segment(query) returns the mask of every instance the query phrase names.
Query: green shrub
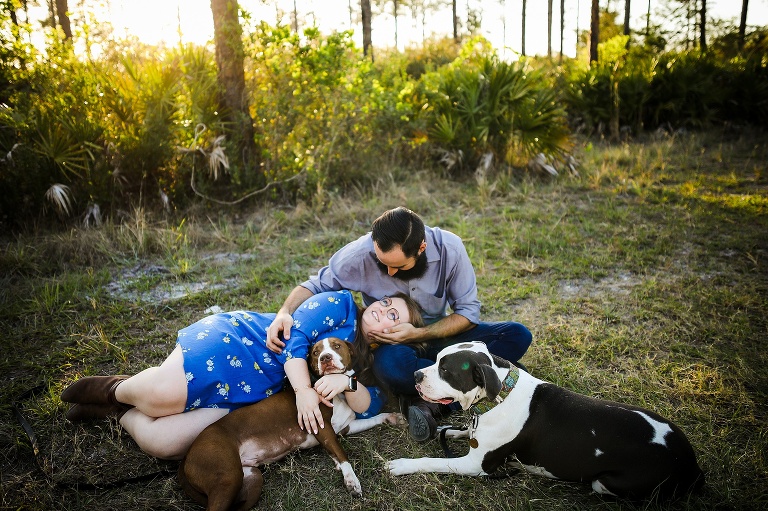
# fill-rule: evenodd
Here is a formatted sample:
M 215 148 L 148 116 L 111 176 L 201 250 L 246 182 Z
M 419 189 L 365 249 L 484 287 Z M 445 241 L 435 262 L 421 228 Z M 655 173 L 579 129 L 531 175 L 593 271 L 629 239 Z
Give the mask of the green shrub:
M 46 210 L 45 195 L 54 185 L 65 185 L 67 208 L 62 208 L 63 203 L 58 203 L 60 213 L 69 214 L 89 203 L 93 194 L 94 172 L 101 154 L 100 140 L 103 132 L 98 111 L 99 93 L 98 83 L 88 65 L 75 56 L 71 45 L 50 37 L 46 53 L 38 55 L 30 47 L 24 56 L 31 58 L 17 68 L 4 92 L 5 100 L 0 111 L 0 127 L 3 158 L 2 187 L 10 192 L 0 199 L 0 209 L 5 220 L 12 224 L 19 220 L 29 220 L 29 214 L 36 216 Z M 48 211 L 57 209 L 55 204 Z
M 424 73 L 434 71 L 453 62 L 459 55 L 460 46 L 451 38 L 447 37 L 443 37 L 438 39 L 430 39 L 425 41 L 422 46 L 416 46 L 407 48 L 403 54 L 397 52 L 393 52 L 394 56 L 402 55 L 403 60 L 400 64 L 399 68 L 404 70 L 408 77 L 417 81 Z M 387 54 L 387 60 L 391 59 L 390 54 Z
M 570 119 L 575 125 L 584 127 L 591 133 L 628 126 L 636 133 L 661 127 L 669 128 L 688 127 L 697 128 L 727 121 L 765 125 L 768 118 L 768 62 L 763 51 L 757 50 L 728 61 L 713 52 L 688 51 L 657 54 L 646 47 L 633 47 L 627 50 L 623 35 L 600 44 L 599 61 L 590 65 L 575 61 L 567 61 L 560 79 L 560 87 L 564 90 Z
M 103 41 L 103 54 L 97 59 L 86 60 L 74 53 L 72 44 L 60 41 L 52 32 L 46 53 L 16 73 L 16 85 L 3 88 L 6 100 L 0 111 L 0 151 L 12 153 L 12 159 L 0 163 L 4 168 L 0 182 L 6 189 L 17 191 L 0 199 L 0 210 L 6 222 L 26 221 L 30 212 L 36 215 L 58 211 L 62 217 L 83 215 L 97 204 L 101 213 L 108 216 L 140 204 L 161 204 L 161 194 L 182 205 L 188 194 L 186 183 L 191 162 L 179 157 L 178 148 L 192 146 L 197 125 L 206 125 L 206 135 L 196 144 L 206 146 L 226 129 L 217 119 L 217 86 L 213 56 L 205 49 L 192 47 L 163 49 L 132 43 Z M 58 197 L 69 207 L 46 201 L 46 192 L 60 184 Z
M 599 45 L 599 60 L 591 65 L 576 61 L 567 61 L 561 78 L 570 117 L 575 124 L 584 127 L 590 132 L 601 132 L 609 130 L 612 124 L 615 131 L 623 126 L 629 126 L 636 132 L 641 131 L 645 121 L 647 106 L 650 96 L 650 84 L 654 69 L 655 59 L 642 48 L 630 51 L 626 48 L 627 36 L 617 36 Z
M 651 126 L 667 125 L 674 127 L 682 126 L 697 127 L 708 125 L 721 118 L 726 95 L 723 79 L 722 68 L 718 65 L 715 55 L 692 51 L 677 53 L 666 53 L 661 56 L 655 68 L 651 85 L 647 124 Z
M 306 29 L 302 38 L 285 27 L 271 27 L 262 23 L 256 29 L 246 45 L 246 54 L 251 56 L 246 73 L 247 84 L 252 93 L 251 102 L 258 129 L 258 142 L 263 151 L 264 170 L 268 180 L 283 181 L 304 171 L 306 178 L 289 188 L 293 196 L 309 198 L 329 187 L 344 186 L 373 177 L 382 159 L 381 154 L 399 140 L 404 125 L 399 119 L 407 107 L 399 103 L 397 90 L 383 88 L 372 66 L 354 46 L 349 31 L 323 36 L 315 29 Z
M 568 134 L 565 121 L 565 112 L 558 99 L 558 94 L 543 72 L 529 69 L 522 63 L 507 63 L 496 58 L 474 40 L 469 42 L 458 59 L 450 65 L 422 76 L 423 113 L 426 117 L 429 142 L 439 150 L 463 155 L 463 168 L 473 170 L 485 155 L 491 154 L 496 162 L 518 164 L 541 152 L 555 156 L 566 150 Z
M 726 91 L 722 114 L 723 120 L 739 123 L 747 122 L 759 126 L 768 126 L 768 59 L 765 53 L 755 52 L 743 57 L 736 57 L 725 64 L 722 80 Z

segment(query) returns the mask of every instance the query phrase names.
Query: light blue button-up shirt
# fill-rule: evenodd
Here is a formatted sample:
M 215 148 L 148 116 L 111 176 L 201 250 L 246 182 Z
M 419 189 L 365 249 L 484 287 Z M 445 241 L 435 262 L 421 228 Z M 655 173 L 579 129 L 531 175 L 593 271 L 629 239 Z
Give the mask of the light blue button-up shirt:
M 402 292 L 414 299 L 423 309 L 425 321 L 430 324 L 449 314 L 448 308 L 475 324 L 479 323 L 480 303 L 478 299 L 475 273 L 461 239 L 453 233 L 437 228 L 425 227 L 427 270 L 421 278 L 406 281 L 390 276 L 378 266 L 371 233 L 365 235 L 343 247 L 330 258 L 329 264 L 300 285 L 316 294 L 321 292 L 344 289 L 361 292 L 366 307 L 382 297 Z

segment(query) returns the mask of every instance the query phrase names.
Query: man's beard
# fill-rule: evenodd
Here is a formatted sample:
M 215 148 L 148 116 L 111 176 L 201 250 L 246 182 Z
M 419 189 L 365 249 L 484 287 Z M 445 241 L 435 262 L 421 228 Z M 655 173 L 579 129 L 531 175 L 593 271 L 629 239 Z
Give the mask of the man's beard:
M 423 251 L 416 259 L 416 261 L 413 267 L 407 270 L 398 270 L 392 277 L 405 281 L 417 279 L 421 277 L 426 273 L 428 266 L 426 251 Z M 388 274 L 388 267 L 379 261 L 377 260 L 377 265 L 383 272 Z

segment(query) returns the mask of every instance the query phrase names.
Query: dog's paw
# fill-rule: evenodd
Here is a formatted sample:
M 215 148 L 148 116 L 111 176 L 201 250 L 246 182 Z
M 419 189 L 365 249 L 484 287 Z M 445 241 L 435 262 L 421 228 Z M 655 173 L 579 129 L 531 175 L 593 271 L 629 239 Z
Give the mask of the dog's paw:
M 401 426 L 406 424 L 407 422 L 405 418 L 401 413 L 388 413 L 385 419 L 385 423 L 390 425 Z
M 349 476 L 345 476 L 345 485 L 350 494 L 356 497 L 362 497 L 362 490 L 360 482 L 354 473 Z
M 387 471 L 392 475 L 398 476 L 402 475 L 411 474 L 416 471 L 414 466 L 413 459 L 402 458 L 389 461 L 386 466 Z
M 341 463 L 339 467 L 342 472 L 344 479 L 344 484 L 347 489 L 353 496 L 358 497 L 362 497 L 362 490 L 360 482 L 351 466 L 348 462 L 343 462 L 345 463 Z

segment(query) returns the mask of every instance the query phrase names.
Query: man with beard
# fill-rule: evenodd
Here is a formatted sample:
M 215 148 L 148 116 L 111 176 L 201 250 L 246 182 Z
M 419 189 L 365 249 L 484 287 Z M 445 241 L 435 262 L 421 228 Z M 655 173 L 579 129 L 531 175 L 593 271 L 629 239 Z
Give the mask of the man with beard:
M 373 222 L 371 232 L 341 248 L 317 274 L 291 292 L 267 331 L 267 347 L 279 354 L 285 344 L 280 337 L 289 338 L 293 321 L 292 314 L 300 304 L 313 295 L 321 292 L 344 289 L 361 292 L 366 307 L 376 301 L 376 297 L 391 296 L 401 291 L 412 298 L 421 306 L 426 325 L 420 329 L 404 322 L 369 338 L 370 347 L 374 352 L 373 371 L 379 381 L 400 398 L 401 412 L 408 417 L 410 435 L 422 442 L 435 436 L 438 418 L 449 411 L 446 406 L 420 400 L 415 389 L 414 372 L 433 364 L 437 354 L 446 346 L 469 341 L 484 341 L 491 353 L 512 362 L 519 361 L 532 341 L 531 332 L 522 324 L 513 322 L 481 322 L 475 274 L 462 240 L 451 232 L 425 225 L 418 215 L 403 206 L 387 211 Z

